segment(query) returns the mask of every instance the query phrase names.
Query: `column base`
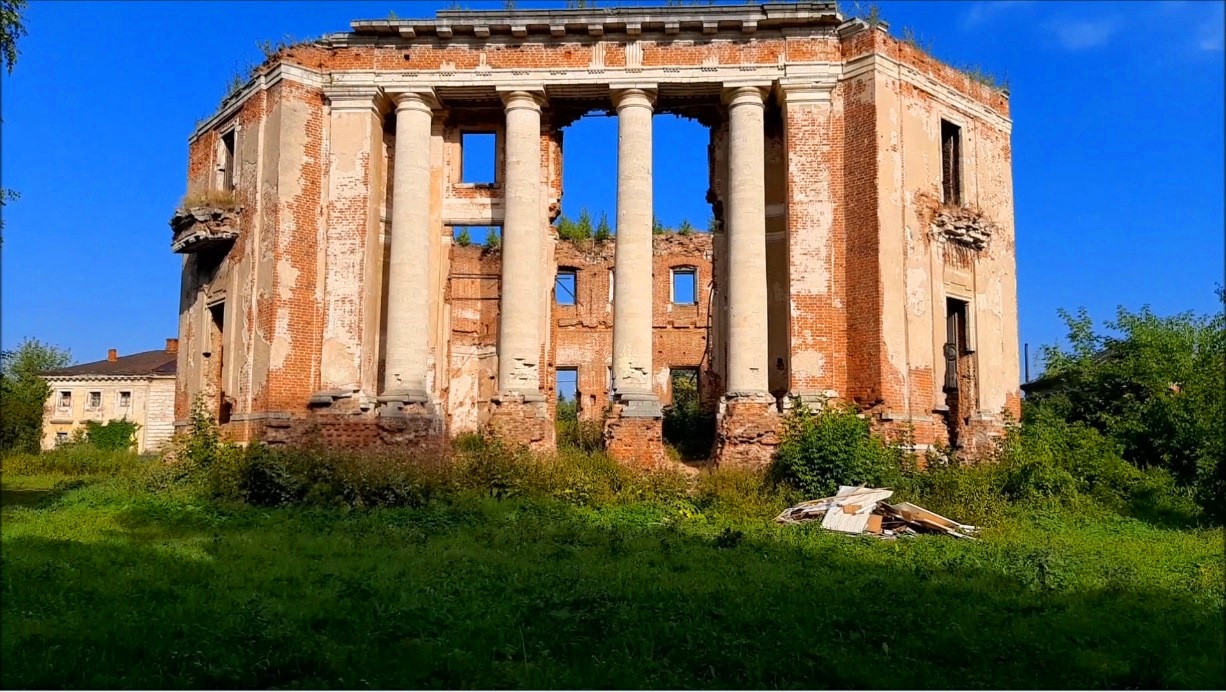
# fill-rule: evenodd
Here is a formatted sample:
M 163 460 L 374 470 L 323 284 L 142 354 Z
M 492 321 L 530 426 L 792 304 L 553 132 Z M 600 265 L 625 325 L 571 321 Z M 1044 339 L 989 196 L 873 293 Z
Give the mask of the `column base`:
M 390 413 L 381 408 L 378 412 L 364 414 L 321 412 L 303 416 L 268 418 L 253 426 L 251 438 L 272 446 L 305 447 L 320 447 L 346 451 L 394 448 L 428 451 L 439 451 L 447 444 L 445 421 L 429 405 L 419 405 Z
M 748 468 L 764 468 L 772 462 L 774 453 L 780 442 L 779 438 L 782 422 L 775 398 L 766 393 L 744 392 L 726 394 L 720 403 L 720 410 L 717 416 L 717 439 L 713 457 L 717 466 Z
M 487 427 L 489 431 L 497 437 L 512 443 L 525 445 L 535 452 L 550 453 L 556 449 L 556 429 L 554 420 L 550 417 L 546 398 L 538 392 L 500 392 L 491 399 L 493 409 Z
M 652 395 L 630 395 L 618 395 L 606 418 L 603 433 L 605 451 L 619 463 L 642 468 L 659 468 L 670 464 L 662 438 L 662 413 L 658 400 Z

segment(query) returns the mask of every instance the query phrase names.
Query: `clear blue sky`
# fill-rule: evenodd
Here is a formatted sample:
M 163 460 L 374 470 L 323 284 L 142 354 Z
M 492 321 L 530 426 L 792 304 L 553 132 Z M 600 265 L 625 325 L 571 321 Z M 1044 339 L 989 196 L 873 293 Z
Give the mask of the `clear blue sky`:
M 1100 320 L 1113 316 L 1116 304 L 1135 309 L 1147 303 L 1160 313 L 1215 309 L 1214 285 L 1224 281 L 1223 3 L 881 2 L 881 13 L 897 34 L 909 26 L 942 58 L 1007 74 L 1011 89 L 1021 336 L 1034 347 L 1063 335 L 1056 308 L 1085 306 Z M 432 16 L 438 2 L 34 2 L 29 7 L 16 71 L 0 80 L 3 122 L 2 183 L 23 196 L 5 208 L 0 305 L 2 346 L 10 349 L 28 335 L 68 348 L 78 362 L 100 359 L 111 346 L 127 353 L 159 347 L 177 328 L 180 257 L 169 252 L 169 216 L 185 189 L 187 137 L 197 120 L 212 113 L 235 66 L 261 58 L 257 41 L 344 31 L 352 18 Z M 686 217 L 702 228 L 706 221 L 705 132 L 695 124 L 661 117 L 655 120 L 656 213 L 669 226 Z M 566 131 L 564 212 L 573 217 L 581 206 L 614 214 L 616 130 L 612 119 L 587 118 Z

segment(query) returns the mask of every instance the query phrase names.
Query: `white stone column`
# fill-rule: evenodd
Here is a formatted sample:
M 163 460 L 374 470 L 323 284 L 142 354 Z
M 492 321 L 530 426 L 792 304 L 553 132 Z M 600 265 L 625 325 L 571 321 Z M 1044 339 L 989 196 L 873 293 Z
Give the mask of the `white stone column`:
M 501 92 L 506 118 L 505 137 L 504 214 L 502 244 L 498 357 L 498 392 L 500 396 L 523 396 L 530 401 L 541 400 L 540 354 L 541 350 L 540 321 L 543 307 L 541 285 L 545 272 L 541 264 L 543 226 L 541 166 L 541 124 L 542 90 L 516 89 Z
M 613 332 L 613 385 L 617 400 L 625 405 L 623 415 L 660 416 L 659 402 L 652 387 L 653 258 L 652 123 L 654 93 L 642 88 L 614 90 L 613 99 L 618 117 L 618 168 L 614 282 L 615 286 Z
M 426 385 L 429 320 L 427 297 L 429 293 L 430 170 L 430 150 L 434 100 L 431 93 L 411 92 L 396 95 L 396 130 L 391 219 L 391 243 L 388 272 L 387 319 L 383 392 L 379 400 L 421 404 L 430 400 Z
M 729 121 L 729 160 L 727 209 L 728 285 L 728 356 L 727 395 L 736 397 L 768 396 L 767 291 L 766 266 L 764 98 L 766 90 L 756 86 L 731 87 L 725 91 Z

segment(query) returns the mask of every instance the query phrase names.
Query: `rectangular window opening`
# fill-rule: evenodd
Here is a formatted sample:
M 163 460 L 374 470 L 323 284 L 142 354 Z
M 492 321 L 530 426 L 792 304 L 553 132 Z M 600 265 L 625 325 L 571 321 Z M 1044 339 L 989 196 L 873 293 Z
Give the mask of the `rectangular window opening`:
M 118 395 L 118 408 L 129 408 L 131 404 L 131 391 L 121 391 Z
M 671 291 L 672 295 L 671 303 L 681 305 L 696 305 L 697 275 L 696 267 L 679 267 L 672 270 Z
M 556 413 L 557 420 L 564 421 L 570 421 L 577 420 L 580 407 L 578 387 L 578 367 L 556 367 L 556 396 L 557 400 Z
M 55 441 L 56 447 L 67 443 L 69 436 L 67 432 L 57 432 L 55 435 Z
M 234 175 L 235 141 L 236 131 L 233 129 L 221 136 L 221 141 L 223 146 L 221 167 L 221 189 L 224 191 L 233 191 L 234 187 Z
M 942 167 L 942 191 L 944 204 L 961 205 L 962 176 L 961 165 L 961 127 L 941 119 Z
M 72 395 L 70 391 L 60 391 L 57 405 L 59 409 L 68 410 L 72 408 Z
M 474 245 L 493 248 L 499 246 L 501 241 L 501 229 L 497 226 L 451 226 L 452 243 L 463 248 Z
M 102 400 L 102 395 L 100 391 L 92 391 L 88 393 L 87 406 L 87 410 L 97 410 L 101 408 Z
M 954 298 L 947 298 L 946 342 L 944 346 L 945 373 L 944 388 L 948 391 L 958 390 L 958 359 L 967 352 L 967 302 Z
M 460 182 L 467 184 L 492 184 L 496 182 L 496 134 L 492 132 L 463 132 L 461 136 L 461 151 Z
M 555 281 L 555 300 L 557 305 L 575 305 L 577 301 L 576 297 L 577 275 L 575 270 L 560 268 L 557 273 Z
M 699 367 L 671 367 L 670 372 L 670 397 L 672 406 L 676 408 L 696 410 L 699 403 Z

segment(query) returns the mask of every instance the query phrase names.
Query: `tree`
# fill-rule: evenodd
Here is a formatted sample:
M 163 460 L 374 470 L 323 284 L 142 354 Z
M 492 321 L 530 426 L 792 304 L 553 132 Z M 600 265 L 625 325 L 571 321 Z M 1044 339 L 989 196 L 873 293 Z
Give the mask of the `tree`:
M 466 247 L 470 246 L 472 242 L 468 227 L 463 227 L 455 240 L 457 245 L 461 247 Z
M 609 240 L 612 235 L 612 230 L 608 221 L 608 218 L 606 213 L 602 211 L 594 234 L 594 239 L 598 242 L 604 242 Z
M 667 233 L 668 229 L 664 225 L 657 217 L 653 215 L 652 224 L 652 233 L 655 235 L 661 235 Z
M 590 214 L 586 208 L 582 208 L 576 222 L 576 233 L 579 238 L 584 239 L 592 238 L 593 233 L 593 228 Z
M 12 74 L 19 52 L 17 48 L 17 40 L 27 35 L 22 16 L 27 4 L 26 0 L 0 0 L 0 47 L 7 71 Z M 9 202 L 19 199 L 19 193 L 13 190 L 0 188 L 0 211 Z M 3 219 L 0 217 L 0 231 L 3 231 Z
M 22 14 L 26 8 L 27 0 L 0 0 L 0 47 L 7 71 L 11 74 L 19 54 L 17 47 L 17 41 L 26 35 Z
M 31 339 L 26 339 L 13 351 L 0 352 L 0 451 L 19 451 L 35 453 L 39 450 L 42 433 L 43 409 L 51 390 L 46 381 L 38 374 L 44 371 L 67 366 L 70 362 L 70 356 L 66 350 Z
M 685 236 L 692 235 L 695 231 L 694 227 L 687 219 L 683 219 L 677 229 L 677 234 Z
M 1045 365 L 1044 378 L 1060 381 L 1060 388 L 1027 397 L 1027 407 L 1034 411 L 1041 407 L 1070 422 L 1084 422 L 1121 446 L 1125 460 L 1141 468 L 1156 467 L 1168 470 L 1182 485 L 1194 487 L 1205 509 L 1226 517 L 1226 481 L 1222 459 L 1226 452 L 1226 295 L 1220 287 L 1217 292 L 1224 309 L 1211 316 L 1187 312 L 1167 317 L 1154 315 L 1147 306 L 1134 313 L 1119 307 L 1115 320 L 1104 323 L 1110 333 L 1098 333 L 1084 308 L 1076 316 L 1060 311 L 1068 329 L 1068 347 L 1046 346 L 1040 351 Z

